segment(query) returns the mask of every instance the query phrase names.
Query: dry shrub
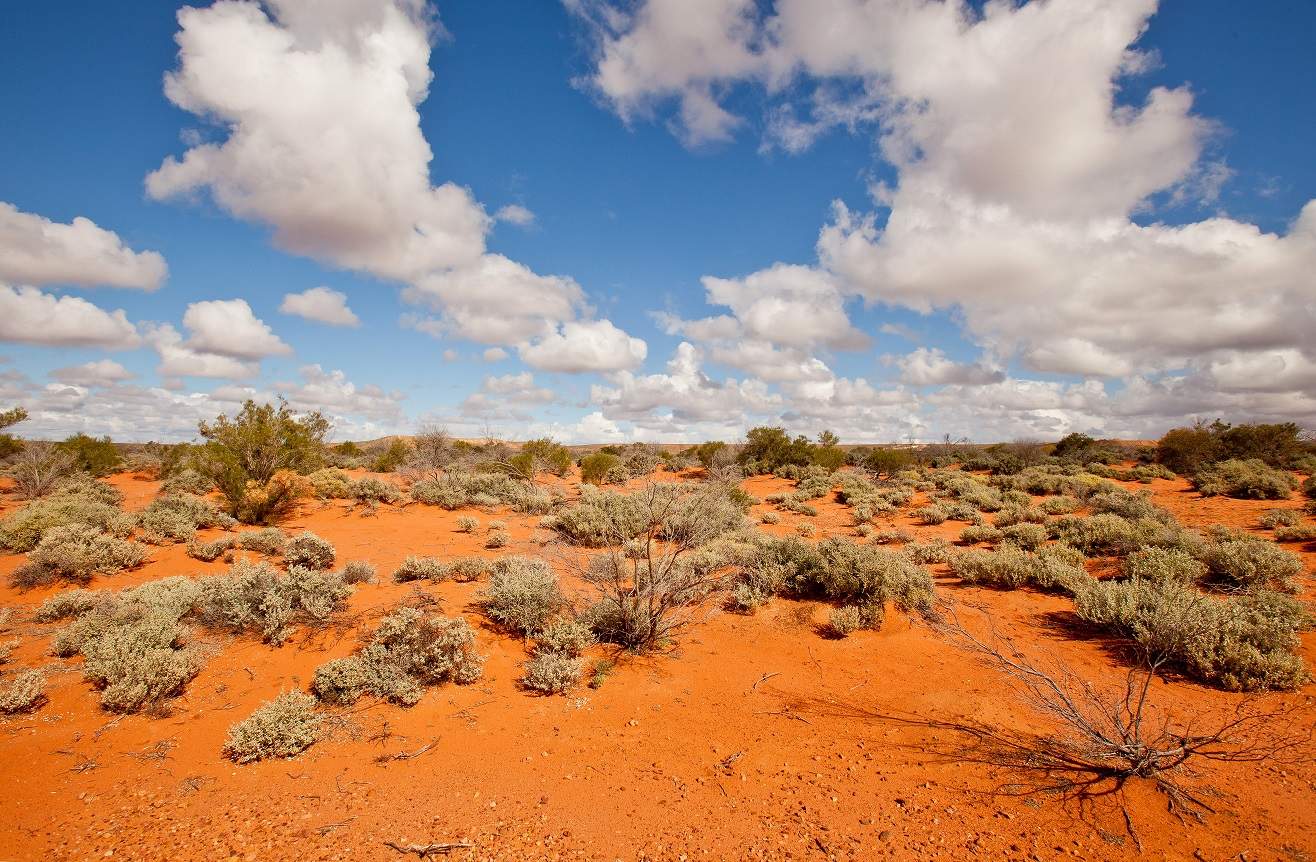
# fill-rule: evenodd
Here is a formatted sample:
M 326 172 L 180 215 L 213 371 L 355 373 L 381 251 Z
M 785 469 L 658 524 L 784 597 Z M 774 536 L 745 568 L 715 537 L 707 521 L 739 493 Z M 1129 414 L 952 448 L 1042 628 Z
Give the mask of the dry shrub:
M 340 574 L 344 583 L 353 585 L 361 583 L 376 583 L 376 566 L 366 561 L 349 561 L 343 568 Z
M 1311 542 L 1316 541 L 1316 525 L 1310 524 L 1300 524 L 1292 526 L 1284 526 L 1276 528 L 1274 532 L 1274 538 L 1276 542 Z
M 1288 592 L 1297 592 L 1296 579 L 1304 570 L 1301 557 L 1268 541 L 1238 532 L 1216 530 L 1214 540 L 1203 548 L 1201 557 L 1211 581 L 1230 590 L 1246 590 L 1275 588 Z
M 210 542 L 203 542 L 193 539 L 187 543 L 186 552 L 189 557 L 206 562 L 212 562 L 228 554 L 239 544 L 238 536 L 229 535 L 220 537 Z
M 1029 585 L 1039 589 L 1072 593 L 1081 588 L 1090 578 L 1083 566 L 1083 556 L 1072 549 L 1061 546 L 1046 546 L 1031 554 L 1016 545 L 1004 544 L 994 551 L 973 549 L 960 551 L 951 558 L 951 570 L 966 582 L 1001 589 L 1014 589 Z
M 55 445 L 39 442 L 27 442 L 7 470 L 13 480 L 17 494 L 26 500 L 44 497 L 55 491 L 60 482 L 75 471 L 75 459 L 72 453 L 60 449 Z
M 1298 525 L 1301 521 L 1301 513 L 1295 509 L 1268 509 L 1258 519 L 1259 525 L 1264 529 L 1274 529 L 1278 527 L 1290 527 Z
M 311 473 L 307 477 L 313 495 L 320 499 L 346 499 L 352 496 L 352 480 L 349 474 L 338 468 L 326 468 Z
M 359 503 L 378 503 L 395 504 L 402 500 L 403 495 L 401 489 L 393 483 L 374 477 L 365 477 L 351 482 L 348 495 Z
M 964 528 L 959 535 L 959 540 L 965 544 L 990 543 L 999 542 L 1003 537 L 1003 531 L 991 525 L 976 525 Z
M 353 591 L 339 573 L 312 570 L 293 565 L 284 573 L 263 561 L 254 563 L 241 558 L 231 566 L 227 574 L 199 579 L 200 594 L 196 601 L 195 616 L 206 627 L 235 632 L 260 632 L 265 641 L 279 645 L 291 634 L 291 623 L 298 622 L 316 625 L 325 623 Z
M 949 514 L 945 508 L 937 505 L 930 505 L 914 510 L 912 515 L 917 522 L 924 525 L 939 525 L 948 520 Z
M 191 495 L 176 494 L 157 498 L 138 516 L 138 524 L 142 531 L 144 540 L 152 544 L 185 542 L 192 538 L 198 528 L 218 527 L 229 529 L 236 525 L 235 520 L 208 501 Z
M 428 557 L 408 556 L 393 574 L 394 582 L 402 583 L 420 580 L 429 580 L 433 582 L 439 582 L 449 579 L 450 575 L 449 567 L 440 559 L 436 557 Z
M 857 606 L 844 606 L 832 609 L 829 615 L 827 627 L 827 634 L 832 637 L 842 639 L 847 637 L 854 632 L 865 627 L 865 613 Z
M 147 549 L 139 543 L 114 537 L 85 524 L 71 524 L 51 528 L 45 531 L 37 547 L 29 553 L 27 563 L 15 570 L 10 581 L 19 588 L 47 585 L 61 580 L 85 584 L 96 574 L 112 574 L 139 566 L 147 557 Z
M 286 564 L 290 567 L 300 567 L 318 571 L 332 569 L 336 556 L 335 550 L 329 542 L 309 531 L 305 531 L 290 539 L 284 547 L 283 556 Z
M 542 651 L 532 656 L 526 665 L 524 674 L 521 681 L 526 688 L 546 694 L 563 694 L 579 684 L 583 670 L 583 662 L 581 658 L 564 653 L 552 651 Z
M 559 586 L 557 578 L 546 561 L 536 558 L 512 556 L 500 559 L 495 563 L 490 580 L 481 596 L 486 614 L 496 622 L 525 637 L 536 633 L 565 606 L 566 601 Z
M 251 531 L 245 531 L 237 534 L 238 546 L 245 550 L 270 556 L 278 556 L 283 554 L 287 541 L 286 537 L 281 530 L 275 527 L 268 527 L 263 529 Z
M 39 670 L 27 670 L 17 673 L 0 691 L 0 713 L 13 714 L 30 712 L 40 707 L 46 700 L 45 692 L 46 678 Z
M 366 694 L 410 706 L 420 699 L 425 686 L 450 681 L 465 684 L 480 678 L 484 659 L 476 652 L 474 632 L 465 620 L 426 615 L 416 608 L 400 607 L 382 620 L 369 642 L 353 656 L 329 662 L 317 669 L 311 690 L 326 703 L 351 704 Z
M 231 726 L 224 744 L 224 755 L 238 763 L 247 763 L 270 758 L 292 758 L 316 742 L 322 721 L 321 717 L 316 711 L 317 703 L 315 697 L 296 691 L 288 691 L 265 703 L 246 719 Z
M 1123 572 L 1125 577 L 1153 582 L 1169 582 L 1187 585 L 1195 584 L 1203 578 L 1206 573 L 1206 567 L 1192 555 L 1180 549 L 1151 547 L 1132 553 L 1123 562 Z
M 67 656 L 81 653 L 85 659 L 81 669 L 85 678 L 101 690 L 101 707 L 114 712 L 131 712 L 159 708 L 165 699 L 179 693 L 201 667 L 200 652 L 187 644 L 187 629 L 179 622 L 190 610 L 198 595 L 198 586 L 189 579 L 179 577 L 153 582 L 116 594 L 98 593 L 92 602 L 77 602 L 85 608 L 51 640 L 56 655 Z M 58 608 L 59 613 L 73 614 L 77 608 L 66 606 Z
M 456 525 L 459 531 L 466 533 L 472 533 L 480 527 L 480 520 L 472 516 L 459 516 L 456 521 Z
M 1036 550 L 1044 544 L 1049 536 L 1046 528 L 1040 524 L 1024 522 L 1006 527 L 1001 532 L 1001 541 L 1029 551 Z
M 504 531 L 494 531 L 487 536 L 484 545 L 487 549 L 496 549 L 506 547 L 510 542 L 510 535 Z

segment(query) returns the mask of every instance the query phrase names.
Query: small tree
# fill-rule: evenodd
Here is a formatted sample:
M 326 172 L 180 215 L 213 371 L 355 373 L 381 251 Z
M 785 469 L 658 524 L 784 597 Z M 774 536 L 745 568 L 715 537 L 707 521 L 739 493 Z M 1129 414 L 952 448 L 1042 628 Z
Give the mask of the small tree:
M 319 411 L 297 416 L 281 398 L 277 406 L 248 400 L 236 417 L 220 416 L 213 423 L 200 422 L 199 433 L 207 441 L 195 457 L 197 469 L 214 483 L 225 497 L 229 514 L 247 523 L 269 523 L 287 512 L 303 492 L 298 476 L 316 470 L 322 463 L 323 441 L 330 428 L 329 422 Z
M 6 411 L 0 412 L 0 432 L 25 420 L 29 416 L 22 406 L 17 406 Z M 6 459 L 22 451 L 23 443 L 15 437 L 7 433 L 0 433 L 0 459 Z
M 738 454 L 738 462 L 742 464 L 753 462 L 764 472 L 771 472 L 786 465 L 808 466 L 812 460 L 812 446 L 806 437 L 800 435 L 793 439 L 789 437 L 783 428 L 777 427 L 760 426 L 749 430 L 746 435 L 746 441 Z
M 105 476 L 115 471 L 122 461 L 117 449 L 109 436 L 95 438 L 83 433 L 78 433 L 55 445 L 56 449 L 71 455 L 75 468 L 97 477 Z

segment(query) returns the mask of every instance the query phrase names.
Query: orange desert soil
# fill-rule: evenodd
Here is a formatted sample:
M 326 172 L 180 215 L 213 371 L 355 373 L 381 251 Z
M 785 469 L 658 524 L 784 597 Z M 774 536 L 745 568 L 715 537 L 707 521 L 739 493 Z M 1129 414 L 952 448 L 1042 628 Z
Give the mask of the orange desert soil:
M 1127 786 L 1127 808 L 1144 849 L 1140 854 L 1110 798 L 1081 807 L 1056 795 L 1012 793 L 1009 776 L 948 754 L 960 738 L 925 722 L 972 718 L 1006 727 L 1046 729 L 998 673 L 893 610 L 882 629 L 832 641 L 818 634 L 827 606 L 777 599 L 750 617 L 707 608 L 665 654 L 638 656 L 595 647 L 590 658 L 612 657 L 618 664 L 601 687 L 546 698 L 518 687 L 525 645 L 491 628 L 475 606 L 479 584 L 395 585 L 388 576 L 407 555 L 546 553 L 536 518 L 505 511 L 475 513 L 484 524 L 475 536 L 456 530 L 457 513 L 424 506 L 381 507 L 375 516 L 315 502 L 282 527 L 289 533 L 307 528 L 333 542 L 340 561 L 366 559 L 379 567 L 380 583 L 359 586 L 341 625 L 298 635 L 279 649 L 250 638 L 205 637 L 214 654 L 164 716 L 106 714 L 73 661 L 49 655 L 50 627 L 32 624 L 29 612 L 57 588 L 19 592 L 0 586 L 0 604 L 17 612 L 4 639 L 21 638 L 7 668 L 44 667 L 50 673 L 49 703 L 32 715 L 0 717 L 0 860 L 219 860 L 412 859 L 384 844 L 470 843 L 447 858 L 460 860 L 933 859 L 1089 859 L 1302 860 L 1316 857 L 1316 768 L 1311 764 L 1212 764 L 1189 783 L 1209 792 L 1214 813 L 1201 824 L 1167 813 L 1165 796 L 1138 781 Z M 487 670 L 475 685 L 432 687 L 412 709 L 368 701 L 331 713 L 330 734 L 298 758 L 238 766 L 220 756 L 227 728 L 284 689 L 306 689 L 318 664 L 347 654 L 381 614 L 419 592 L 475 625 Z M 1071 601 L 1031 591 L 1002 592 L 963 586 L 941 566 L 933 566 L 939 594 L 990 611 L 1000 629 L 1033 647 L 1051 650 L 1086 676 L 1118 685 L 1126 671 L 1108 642 L 1077 636 Z M 1154 498 L 1191 527 L 1222 523 L 1251 529 L 1260 511 L 1280 504 L 1201 498 L 1180 480 L 1152 483 Z M 193 561 L 180 545 L 154 549 L 147 566 L 91 584 L 113 590 L 170 575 L 220 572 L 224 564 Z M 1154 698 L 1188 715 L 1228 711 L 1240 697 L 1179 679 L 1155 683 Z M 846 506 L 820 500 L 816 519 L 783 513 L 781 523 L 761 528 L 783 535 L 804 519 L 818 524 L 817 535 L 854 535 Z M 153 499 L 159 485 L 122 475 L 111 479 L 137 510 Z M 954 538 L 963 525 L 915 526 L 906 509 L 890 520 L 920 538 Z M 483 550 L 481 534 L 493 518 L 507 522 L 512 544 L 496 552 Z M 762 476 L 744 484 L 756 496 L 790 488 L 793 483 Z M 1292 703 L 1311 702 L 1316 686 L 1278 697 Z M 1316 640 L 1307 633 L 1302 649 L 1309 666 L 1316 657 Z M 0 578 L 23 560 L 0 556 Z M 1315 554 L 1306 546 L 1308 594 Z M 4 513 L 19 504 L 5 494 Z

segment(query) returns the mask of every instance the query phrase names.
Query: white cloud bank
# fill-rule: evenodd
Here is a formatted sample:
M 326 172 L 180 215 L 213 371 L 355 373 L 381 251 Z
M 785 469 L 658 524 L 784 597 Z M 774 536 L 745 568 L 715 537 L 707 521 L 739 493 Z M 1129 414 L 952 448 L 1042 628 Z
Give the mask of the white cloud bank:
M 356 327 L 360 325 L 360 320 L 347 304 L 347 298 L 345 294 L 320 285 L 299 293 L 286 294 L 280 306 L 280 312 L 333 326 L 348 327 Z
M 164 257 L 153 251 L 135 252 L 127 248 L 116 233 L 100 227 L 86 217 L 78 217 L 68 224 L 57 223 L 38 215 L 22 212 L 10 203 L 0 202 L 0 282 L 40 285 L 112 286 L 152 291 L 161 286 L 168 272 Z
M 160 200 L 207 191 L 218 206 L 240 218 L 270 226 L 278 248 L 409 285 L 403 297 L 438 312 L 438 318 L 411 321 L 421 331 L 548 354 L 561 348 L 539 344 L 573 322 L 591 326 L 582 288 L 570 277 L 538 274 L 521 264 L 486 250 L 485 239 L 495 222 L 467 189 L 451 182 L 430 185 L 432 151 L 421 130 L 417 109 L 431 85 L 430 46 L 438 24 L 420 0 L 326 4 L 309 0 L 274 0 L 266 5 L 230 0 L 204 8 L 184 7 L 178 14 L 179 66 L 166 76 L 165 95 L 178 106 L 218 125 L 222 140 L 194 144 L 179 158 L 170 157 L 145 179 L 148 194 Z M 514 223 L 527 223 L 528 210 L 505 208 L 499 215 Z M 610 354 L 629 363 L 633 351 Z
M 779 264 L 735 280 L 704 279 L 710 304 L 729 306 L 733 315 L 693 321 L 666 318 L 668 329 L 714 347 L 714 358 L 747 370 L 768 357 L 786 359 L 777 375 L 795 396 L 793 417 L 827 418 L 815 396 L 841 384 L 813 351 L 848 346 L 844 300 L 954 314 L 969 338 L 1002 363 L 1015 359 L 1035 371 L 1091 378 L 1072 393 L 1061 384 L 1005 378 L 995 367 L 955 365 L 934 350 L 919 350 L 897 363 L 907 383 L 942 386 L 964 406 L 1011 411 L 1047 433 L 1074 425 L 1143 431 L 1193 412 L 1314 420 L 1316 342 L 1316 200 L 1280 235 L 1223 215 L 1179 226 L 1147 220 L 1157 198 L 1214 200 L 1230 173 L 1226 164 L 1202 159 L 1214 126 L 1194 113 L 1190 89 L 1155 87 L 1138 103 L 1118 102 L 1121 83 L 1154 62 L 1135 47 L 1157 5 L 1155 0 L 1079 0 L 986 4 L 980 14 L 958 0 L 778 0 L 770 10 L 750 0 L 646 0 L 636 6 L 572 0 L 595 38 L 596 64 L 585 83 L 627 123 L 674 105 L 670 121 L 687 143 L 725 139 L 742 123 L 719 102 L 735 86 L 758 85 L 771 101 L 766 142 L 798 153 L 833 127 L 872 130 L 881 158 L 896 169 L 897 183 L 872 190 L 885 214 L 853 212 L 840 204 L 818 236 L 818 263 L 806 268 Z M 960 408 L 931 395 L 913 408 L 953 416 Z M 963 399 L 973 391 L 1000 395 L 991 405 Z M 1164 409 L 1148 403 L 1152 391 L 1165 393 Z M 810 291 L 781 286 L 783 272 Z M 1096 381 L 1114 380 L 1112 396 Z

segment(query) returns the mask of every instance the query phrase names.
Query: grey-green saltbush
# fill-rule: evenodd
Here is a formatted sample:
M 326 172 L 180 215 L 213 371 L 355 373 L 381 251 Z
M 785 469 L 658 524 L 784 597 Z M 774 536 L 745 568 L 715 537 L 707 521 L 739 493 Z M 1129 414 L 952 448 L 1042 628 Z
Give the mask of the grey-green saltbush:
M 316 698 L 298 691 L 287 691 L 261 706 L 246 719 L 231 726 L 224 745 L 224 754 L 237 763 L 246 763 L 269 758 L 290 758 L 302 752 L 316 741 L 322 720 L 316 709 Z
M 401 607 L 383 619 L 369 641 L 353 656 L 328 662 L 317 669 L 311 690 L 324 702 L 349 705 L 365 694 L 410 706 L 419 700 L 426 686 L 451 681 L 466 685 L 480 677 L 484 659 L 476 652 L 474 632 L 464 619 L 428 616 L 417 608 Z
M 566 604 L 556 576 L 544 559 L 512 556 L 499 559 L 494 566 L 488 585 L 481 595 L 486 613 L 489 617 L 504 626 L 525 636 L 538 632 Z
M 96 574 L 112 574 L 139 566 L 148 556 L 147 549 L 139 543 L 109 535 L 89 525 L 77 523 L 52 527 L 45 531 L 40 542 L 29 554 L 27 563 L 17 569 L 10 578 L 16 586 L 27 588 L 62 580 L 85 583 Z
M 1310 678 L 1305 663 L 1295 652 L 1298 642 L 1296 632 L 1312 623 L 1301 605 L 1288 596 L 1264 591 L 1221 599 L 1207 595 L 1176 581 L 1094 581 L 1075 595 L 1078 616 L 1136 644 L 1150 663 L 1170 663 L 1195 678 L 1233 690 L 1294 689 Z
M 973 549 L 961 551 L 951 558 L 951 570 L 968 583 L 1011 589 L 1028 586 L 1044 590 L 1056 590 L 1073 593 L 1090 579 L 1083 567 L 1083 556 L 1077 552 L 1061 546 L 1045 546 L 1032 554 L 1012 544 L 1003 544 L 995 551 Z
M 287 542 L 283 550 L 284 560 L 289 567 L 300 567 L 313 570 L 327 570 L 332 568 L 336 558 L 335 550 L 329 542 L 309 531 L 305 531 Z
M 565 653 L 549 651 L 535 653 L 527 662 L 522 680 L 522 684 L 529 689 L 547 694 L 559 694 L 567 692 L 578 684 L 582 675 L 583 665 L 582 659 Z

